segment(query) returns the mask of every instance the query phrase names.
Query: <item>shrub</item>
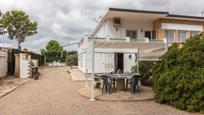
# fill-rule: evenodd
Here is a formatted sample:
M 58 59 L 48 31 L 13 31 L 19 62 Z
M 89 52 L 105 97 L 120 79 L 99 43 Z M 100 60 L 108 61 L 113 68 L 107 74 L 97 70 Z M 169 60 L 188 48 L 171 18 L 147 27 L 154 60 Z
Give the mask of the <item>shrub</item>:
M 157 63 L 154 61 L 140 61 L 139 64 L 139 71 L 142 77 L 141 80 L 143 85 L 152 86 L 152 79 L 151 76 L 152 78 L 152 74 L 153 66 Z M 137 73 L 137 65 L 134 65 L 131 70 L 133 73 Z
M 180 109 L 189 111 L 193 112 L 194 111 L 204 111 L 204 35 L 202 32 L 202 34 L 189 38 L 184 45 L 180 48 L 178 44 L 173 44 L 165 54 L 161 57 L 161 61 L 156 64 L 153 70 L 153 90 L 155 94 L 155 98 L 157 102 L 164 103 L 168 104 Z
M 71 51 L 67 53 L 67 56 L 66 61 L 67 65 L 72 66 L 77 66 L 78 64 L 78 55 L 76 51 Z

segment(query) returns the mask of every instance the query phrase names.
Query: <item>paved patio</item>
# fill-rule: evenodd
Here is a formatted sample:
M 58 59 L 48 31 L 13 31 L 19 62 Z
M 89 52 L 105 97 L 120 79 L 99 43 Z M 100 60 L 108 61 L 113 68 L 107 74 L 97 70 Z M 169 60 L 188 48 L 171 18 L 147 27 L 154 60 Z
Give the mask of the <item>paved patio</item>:
M 102 94 L 102 93 L 101 89 L 96 88 L 95 91 L 95 96 L 96 100 L 107 101 L 130 101 L 128 102 L 133 101 L 138 101 L 153 100 L 154 98 L 153 93 L 151 88 L 149 87 L 142 86 L 140 89 L 141 93 L 139 93 L 131 94 L 130 91 L 124 92 L 126 91 L 119 91 L 111 93 L 112 94 L 106 93 Z M 89 87 L 85 87 L 81 89 L 80 88 L 79 93 L 85 97 L 90 99 L 91 97 L 91 88 Z
M 69 70 L 72 80 L 76 82 L 86 81 L 86 75 L 83 73 L 77 68 L 71 69 L 69 66 Z M 87 79 L 90 80 L 90 78 Z
M 78 91 L 81 88 L 85 86 L 84 82 L 73 82 L 70 75 L 67 73 L 68 67 L 54 68 L 49 68 L 45 67 L 45 68 L 40 69 L 40 79 L 36 81 L 35 80 L 31 80 L 27 83 L 18 88 L 12 92 L 5 96 L 0 99 L 0 115 L 173 115 L 196 115 L 196 113 L 190 113 L 176 109 L 170 106 L 156 103 L 152 100 L 145 101 L 129 102 L 119 102 L 97 101 L 90 101 L 79 94 Z

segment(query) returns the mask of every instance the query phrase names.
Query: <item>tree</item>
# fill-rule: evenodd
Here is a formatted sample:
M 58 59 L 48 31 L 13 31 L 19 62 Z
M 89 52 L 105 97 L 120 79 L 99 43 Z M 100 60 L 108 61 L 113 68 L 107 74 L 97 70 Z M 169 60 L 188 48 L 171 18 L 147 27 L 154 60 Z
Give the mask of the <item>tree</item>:
M 59 43 L 57 42 L 59 41 L 54 40 L 50 40 L 47 45 L 46 48 L 46 52 L 50 55 L 56 55 L 60 56 L 62 51 L 63 51 L 63 47 L 61 47 Z
M 16 10 L 11 10 L 13 11 L 8 11 L 4 14 L 2 14 L 2 18 L 0 19 L 0 23 L 3 27 L 3 28 L 7 30 L 9 40 L 10 39 L 15 39 L 17 40 L 18 48 L 18 49 L 22 49 L 21 48 L 20 44 L 25 41 L 25 38 L 29 36 L 31 36 L 37 33 L 37 22 L 33 21 L 30 21 L 29 17 L 25 12 Z
M 47 60 L 48 62 L 53 61 L 57 61 L 59 60 L 64 61 L 65 59 L 66 53 L 65 49 L 64 51 L 62 46 L 59 46 L 61 45 L 57 42 L 59 41 L 54 40 L 50 40 L 46 46 L 45 49 L 41 49 L 41 53 L 42 55 L 46 55 L 47 56 Z
M 204 111 L 204 87 L 203 89 L 204 83 L 204 33 L 200 33 L 202 34 L 189 38 L 183 46 L 184 47 L 179 47 L 179 45 L 178 44 L 174 44 L 169 48 L 168 52 L 161 57 L 161 61 L 158 62 L 155 66 L 153 70 L 153 89 L 155 96 L 155 98 L 157 102 L 169 104 L 177 108 L 190 111 Z
M 46 50 L 44 49 L 39 50 L 41 51 L 41 55 L 46 56 Z

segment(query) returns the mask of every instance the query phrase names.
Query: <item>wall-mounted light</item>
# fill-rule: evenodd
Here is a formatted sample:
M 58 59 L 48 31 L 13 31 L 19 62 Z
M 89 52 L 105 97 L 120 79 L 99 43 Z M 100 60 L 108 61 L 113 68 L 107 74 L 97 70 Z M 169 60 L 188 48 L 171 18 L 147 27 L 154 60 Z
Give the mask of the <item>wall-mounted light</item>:
M 132 57 L 132 55 L 129 55 L 129 59 L 133 58 Z
M 116 33 L 118 31 L 118 27 L 116 27 Z

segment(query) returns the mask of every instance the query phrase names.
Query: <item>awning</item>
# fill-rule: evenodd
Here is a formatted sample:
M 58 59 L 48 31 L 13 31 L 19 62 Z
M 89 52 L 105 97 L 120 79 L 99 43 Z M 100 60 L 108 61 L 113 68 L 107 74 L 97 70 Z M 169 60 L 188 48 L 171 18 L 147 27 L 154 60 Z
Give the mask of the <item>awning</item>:
M 165 44 L 162 42 L 151 42 L 147 43 L 143 42 L 119 42 L 103 41 L 97 41 L 96 40 L 95 47 L 98 52 L 98 50 L 105 51 L 109 51 L 107 50 L 111 51 L 111 50 L 115 52 L 115 51 L 119 50 L 118 51 L 124 52 L 129 50 L 134 50 L 139 49 L 139 52 L 140 60 L 158 60 L 160 56 L 162 56 L 165 52 Z

